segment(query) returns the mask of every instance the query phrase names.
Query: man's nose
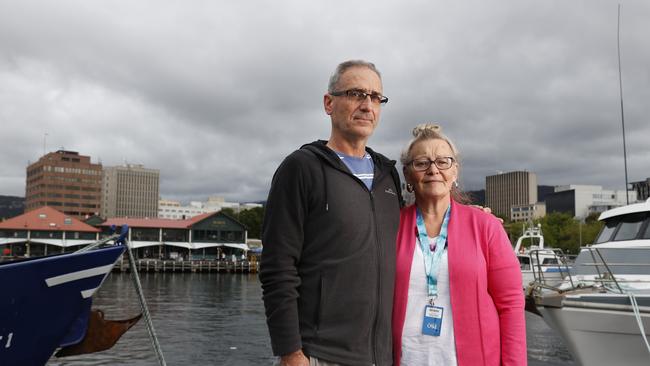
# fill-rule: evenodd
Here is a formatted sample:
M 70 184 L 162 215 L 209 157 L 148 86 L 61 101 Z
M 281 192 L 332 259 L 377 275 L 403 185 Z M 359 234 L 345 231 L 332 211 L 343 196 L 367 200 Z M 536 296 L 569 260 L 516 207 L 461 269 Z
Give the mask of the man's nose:
M 362 101 L 360 107 L 361 108 L 365 110 L 371 110 L 372 108 L 372 101 L 370 95 L 367 95 Z

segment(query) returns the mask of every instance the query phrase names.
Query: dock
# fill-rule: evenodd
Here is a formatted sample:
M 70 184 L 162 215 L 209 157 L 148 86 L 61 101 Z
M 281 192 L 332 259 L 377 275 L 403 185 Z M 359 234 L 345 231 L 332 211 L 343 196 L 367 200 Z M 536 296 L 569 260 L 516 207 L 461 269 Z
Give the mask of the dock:
M 146 259 L 138 259 L 136 262 L 138 272 L 165 272 L 172 273 L 176 272 L 181 273 L 257 273 L 259 270 L 259 261 L 238 261 L 208 260 L 168 260 Z M 128 260 L 124 257 L 116 263 L 113 272 L 129 272 L 130 268 Z

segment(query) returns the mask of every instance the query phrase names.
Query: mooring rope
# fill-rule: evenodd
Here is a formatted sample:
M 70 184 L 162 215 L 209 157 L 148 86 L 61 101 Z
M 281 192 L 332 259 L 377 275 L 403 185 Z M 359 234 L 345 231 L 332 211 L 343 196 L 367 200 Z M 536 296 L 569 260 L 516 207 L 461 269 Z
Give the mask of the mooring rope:
M 138 296 L 144 319 L 151 339 L 152 345 L 158 359 L 160 366 L 166 366 L 166 364 L 153 324 L 146 302 L 141 285 L 135 260 L 131 248 L 130 244 L 124 237 L 123 244 L 125 245 L 129 262 L 131 275 L 136 292 Z
M 121 234 L 113 234 L 113 235 L 97 241 L 82 248 L 74 252 L 75 253 L 82 253 L 93 249 L 107 243 L 108 242 L 119 238 Z
M 74 252 L 75 253 L 82 253 L 94 249 L 115 239 L 115 245 L 122 244 L 126 249 L 126 251 L 129 262 L 131 275 L 145 321 L 151 340 L 154 351 L 161 366 L 166 366 L 166 364 L 153 324 L 145 299 L 140 281 L 135 260 L 129 243 L 126 237 L 128 233 L 128 226 L 123 225 L 120 234 L 113 234 L 117 228 L 113 225 L 111 228 L 111 235 L 86 246 Z
M 638 304 L 634 295 L 632 292 L 628 292 L 628 294 L 636 320 L 647 349 L 650 354 L 650 344 L 645 333 L 645 331 Z

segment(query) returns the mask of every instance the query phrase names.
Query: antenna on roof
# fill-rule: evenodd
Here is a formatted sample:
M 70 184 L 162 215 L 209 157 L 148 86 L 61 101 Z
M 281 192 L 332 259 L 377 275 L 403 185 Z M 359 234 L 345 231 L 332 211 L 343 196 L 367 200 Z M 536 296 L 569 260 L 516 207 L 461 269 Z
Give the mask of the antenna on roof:
M 626 144 L 625 133 L 624 116 L 623 97 L 621 65 L 620 46 L 620 19 L 621 5 L 619 2 L 618 9 L 618 14 L 617 37 L 618 60 L 619 82 L 620 99 L 621 113 L 621 122 L 622 126 L 623 146 L 624 158 L 625 180 L 625 184 L 626 204 L 629 204 L 628 183 L 627 161 L 626 152 Z

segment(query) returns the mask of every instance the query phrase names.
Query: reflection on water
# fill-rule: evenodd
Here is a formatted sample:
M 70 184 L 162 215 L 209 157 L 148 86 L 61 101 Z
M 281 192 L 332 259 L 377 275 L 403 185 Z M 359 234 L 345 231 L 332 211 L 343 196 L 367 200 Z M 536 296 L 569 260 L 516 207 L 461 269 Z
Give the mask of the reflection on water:
M 575 365 L 567 348 L 563 343 L 560 336 L 544 322 L 542 318 L 536 315 L 526 312 L 527 339 L 528 361 L 529 366 L 556 365 Z
M 141 281 L 147 302 L 166 361 L 169 365 L 241 365 L 270 364 L 272 360 L 261 298 L 261 290 L 256 275 L 238 274 L 142 274 Z M 99 353 L 51 360 L 47 365 L 158 365 L 143 319 L 110 350 Z M 103 309 L 107 319 L 124 319 L 139 313 L 139 304 L 129 275 L 113 273 L 94 297 L 93 307 Z
M 166 361 L 170 365 L 271 365 L 273 361 L 264 315 L 259 282 L 256 275 L 240 274 L 188 274 L 152 273 L 142 275 L 141 279 L 143 288 Z M 110 350 L 93 354 L 51 360 L 48 365 L 52 366 L 123 365 L 141 366 L 158 364 L 142 319 Z M 570 355 L 555 333 L 537 316 L 527 314 L 529 366 L 552 365 L 573 365 Z M 94 307 L 104 310 L 107 319 L 121 319 L 128 318 L 140 312 L 137 298 L 128 274 L 113 273 L 94 297 Z

